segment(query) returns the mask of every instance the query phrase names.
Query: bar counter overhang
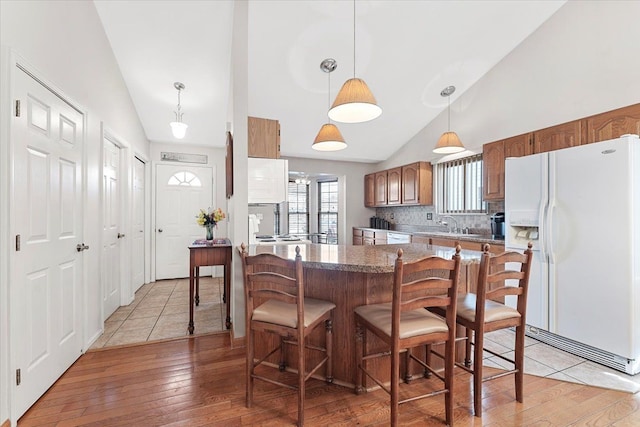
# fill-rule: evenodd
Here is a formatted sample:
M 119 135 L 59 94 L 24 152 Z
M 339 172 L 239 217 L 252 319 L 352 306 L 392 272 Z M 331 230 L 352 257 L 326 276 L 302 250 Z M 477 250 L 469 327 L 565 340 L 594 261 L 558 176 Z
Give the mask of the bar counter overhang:
M 303 263 L 305 296 L 331 301 L 336 304 L 333 322 L 333 369 L 334 383 L 353 388 L 355 381 L 355 324 L 353 311 L 357 306 L 391 301 L 394 264 L 399 249 L 403 249 L 403 259 L 408 262 L 429 256 L 437 256 L 449 259 L 456 253 L 454 248 L 422 244 L 368 245 L 361 246 L 354 245 L 292 244 L 291 245 L 249 246 L 248 251 L 250 255 L 262 253 L 273 253 L 282 257 L 293 259 L 299 245 Z M 481 255 L 478 251 L 462 250 L 459 294 L 470 291 Z M 256 335 L 256 357 L 262 357 L 278 343 L 274 339 L 263 335 Z M 384 372 L 389 372 L 388 359 L 380 361 L 370 361 L 369 369 L 380 373 L 384 379 Z M 292 351 L 287 357 L 287 369 L 297 369 L 295 357 Z M 367 348 L 375 348 L 377 339 L 372 335 L 366 335 Z M 324 334 L 310 336 L 310 343 L 322 342 Z M 279 362 L 273 355 L 270 360 L 275 366 Z M 317 373 L 318 377 L 322 377 L 322 373 Z

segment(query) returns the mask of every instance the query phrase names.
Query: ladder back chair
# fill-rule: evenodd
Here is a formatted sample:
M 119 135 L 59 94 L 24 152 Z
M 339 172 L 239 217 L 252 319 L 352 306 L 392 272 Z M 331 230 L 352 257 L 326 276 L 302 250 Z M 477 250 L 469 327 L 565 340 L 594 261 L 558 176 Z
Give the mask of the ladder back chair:
M 515 373 L 515 393 L 517 402 L 523 402 L 524 356 L 524 348 L 527 296 L 532 257 L 532 246 L 530 242 L 527 249 L 522 253 L 511 251 L 495 255 L 489 254 L 489 244 L 484 245 L 480 265 L 477 289 L 477 294 L 468 293 L 458 303 L 457 323 L 466 328 L 465 363 L 456 365 L 473 374 L 474 412 L 477 417 L 482 416 L 482 382 Z M 515 328 L 515 359 L 507 358 L 484 347 L 484 333 L 506 328 Z M 515 365 L 513 369 L 483 378 L 483 350 Z M 517 300 L 515 308 L 500 302 L 505 296 L 515 296 Z M 471 368 L 471 348 L 473 344 L 473 368 Z
M 397 426 L 399 417 L 399 405 L 411 401 L 441 394 L 445 395 L 445 418 L 448 425 L 453 425 L 453 375 L 455 351 L 455 319 L 458 283 L 460 268 L 460 246 L 457 246 L 455 254 L 451 260 L 433 256 L 410 262 L 404 262 L 402 249 L 398 250 L 394 268 L 392 302 L 355 307 L 356 337 L 356 394 L 363 392 L 363 372 L 389 394 L 391 403 L 391 426 Z M 414 361 L 421 365 L 425 371 L 433 374 L 445 383 L 443 388 L 424 394 L 400 400 L 400 352 L 405 352 L 404 379 L 408 384 L 410 377 L 410 362 Z M 445 366 L 443 375 L 412 354 L 411 348 L 445 342 Z M 387 356 L 391 357 L 390 388 L 371 372 L 367 370 L 366 364 L 368 360 Z M 381 352 L 365 354 L 367 330 L 384 342 L 386 348 Z M 427 307 L 441 307 L 445 312 L 444 318 L 426 310 Z
M 268 253 L 249 255 L 246 246 L 242 243 L 241 248 L 246 308 L 245 312 L 247 349 L 246 354 L 246 407 L 252 407 L 254 380 L 258 379 L 273 384 L 296 390 L 298 401 L 298 425 L 304 425 L 305 383 L 320 368 L 325 364 L 325 381 L 332 383 L 332 315 L 335 306 L 332 302 L 304 297 L 304 279 L 300 248 L 296 246 L 296 255 L 294 260 L 287 259 Z M 285 371 L 287 366 L 285 345 L 295 346 L 297 363 L 297 382 L 293 385 L 276 375 L 269 376 L 261 370 L 258 374 L 255 369 L 266 361 L 272 355 L 279 352 L 279 371 Z M 278 344 L 259 359 L 255 359 L 255 332 L 271 333 L 279 336 Z M 307 344 L 307 338 L 319 325 L 325 328 L 325 347 Z M 306 349 L 320 354 L 319 362 L 308 368 L 305 356 Z

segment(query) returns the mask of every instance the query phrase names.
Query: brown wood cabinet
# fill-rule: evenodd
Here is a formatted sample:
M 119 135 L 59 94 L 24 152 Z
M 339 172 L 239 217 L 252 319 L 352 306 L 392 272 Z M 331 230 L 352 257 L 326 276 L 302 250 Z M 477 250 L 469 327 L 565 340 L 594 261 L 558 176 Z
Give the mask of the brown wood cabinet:
M 363 230 L 359 228 L 354 227 L 352 233 L 352 244 L 355 245 L 363 245 Z
M 533 132 L 534 148 L 534 153 L 539 153 L 552 151 L 581 145 L 584 139 L 583 134 L 583 120 L 577 120 L 566 123 Z
M 387 171 L 375 172 L 375 189 L 374 206 L 383 206 L 387 205 Z
M 366 207 L 374 207 L 394 205 L 433 205 L 433 186 L 432 167 L 430 163 L 426 162 L 416 162 L 410 164 L 366 175 L 364 180 L 365 196 L 364 202 Z M 373 193 L 373 204 L 371 204 L 371 193 Z M 373 178 L 373 185 L 371 182 Z
M 364 182 L 364 196 L 365 200 L 364 201 L 365 207 L 374 207 L 375 205 L 376 185 L 375 174 L 366 174 Z
M 635 134 L 640 135 L 640 103 L 611 111 L 586 118 L 586 143 L 592 143 L 616 138 L 626 134 Z
M 402 167 L 397 167 L 392 169 L 387 170 L 387 205 L 397 205 L 401 203 L 402 198 L 401 194 L 402 176 Z
M 280 125 L 278 120 L 274 120 L 254 117 L 248 117 L 248 157 L 271 158 L 280 158 Z
M 504 172 L 505 168 L 504 163 L 504 141 L 497 141 L 483 145 L 483 196 L 484 200 L 499 200 L 504 198 Z
M 401 203 L 404 205 L 433 205 L 433 188 L 432 167 L 430 163 L 426 162 L 417 162 L 402 167 L 402 199 Z
M 354 227 L 352 237 L 353 245 L 379 245 L 387 243 L 387 230 L 381 230 L 364 228 Z

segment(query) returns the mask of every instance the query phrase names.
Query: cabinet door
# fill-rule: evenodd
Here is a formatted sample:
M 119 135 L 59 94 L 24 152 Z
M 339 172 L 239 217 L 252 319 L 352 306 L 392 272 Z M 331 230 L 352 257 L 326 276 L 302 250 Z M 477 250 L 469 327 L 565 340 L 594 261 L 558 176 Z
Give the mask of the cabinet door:
M 387 172 L 387 187 L 388 191 L 387 196 L 387 205 L 396 205 L 401 203 L 401 182 L 402 170 L 401 166 L 396 168 L 390 169 Z
M 365 207 L 375 207 L 375 195 L 376 191 L 375 180 L 375 174 L 367 174 L 364 178 L 364 203 Z
M 248 175 L 247 189 L 248 203 L 279 203 L 287 200 L 288 180 L 288 160 L 282 159 L 274 159 L 248 158 Z
M 614 139 L 625 134 L 635 134 L 640 135 L 640 103 L 629 106 L 586 118 L 587 138 L 586 143 L 590 143 Z
M 522 157 L 528 155 L 533 154 L 533 137 L 532 133 L 525 134 L 509 138 L 504 140 L 504 158 L 513 157 Z
M 574 121 L 554 126 L 534 132 L 534 153 L 539 153 L 551 151 L 577 146 L 582 144 L 583 136 L 583 119 Z
M 387 205 L 387 171 L 383 171 L 375 173 L 375 206 L 382 206 Z
M 417 162 L 417 163 L 406 165 L 402 167 L 402 204 L 406 204 L 433 205 L 432 173 L 432 167 L 430 163 L 426 162 Z
M 274 120 L 252 117 L 248 117 L 248 157 L 269 158 L 276 159 L 280 157 L 280 126 L 278 121 Z
M 483 200 L 499 200 L 504 199 L 504 141 L 498 141 L 483 145 Z

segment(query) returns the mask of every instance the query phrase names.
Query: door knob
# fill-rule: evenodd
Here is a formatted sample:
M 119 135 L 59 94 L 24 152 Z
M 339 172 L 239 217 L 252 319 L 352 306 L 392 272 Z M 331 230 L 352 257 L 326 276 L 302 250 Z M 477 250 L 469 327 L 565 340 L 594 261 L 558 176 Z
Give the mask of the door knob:
M 163 229 L 159 228 L 161 229 L 158 229 L 158 232 L 161 233 L 163 232 Z
M 76 248 L 77 252 L 81 252 L 89 249 L 89 246 L 83 243 L 81 244 L 77 244 Z
M 122 233 L 118 233 L 117 236 L 118 239 L 125 237 L 125 234 L 124 233 L 120 234 Z

